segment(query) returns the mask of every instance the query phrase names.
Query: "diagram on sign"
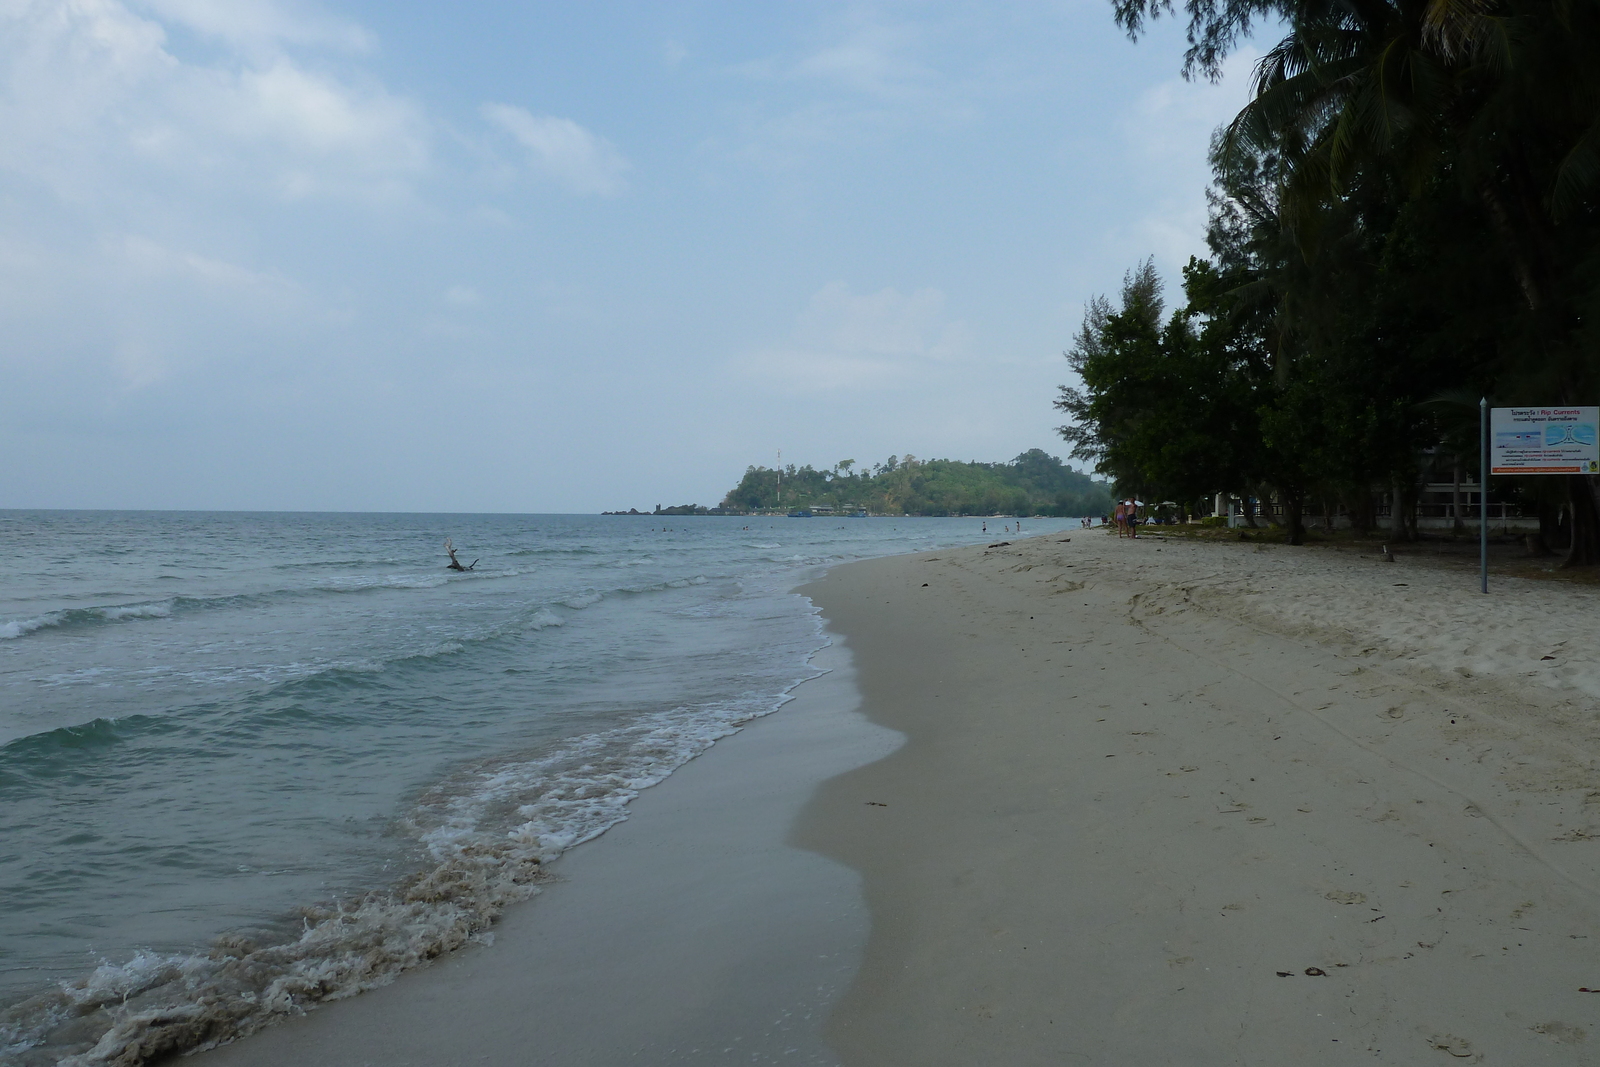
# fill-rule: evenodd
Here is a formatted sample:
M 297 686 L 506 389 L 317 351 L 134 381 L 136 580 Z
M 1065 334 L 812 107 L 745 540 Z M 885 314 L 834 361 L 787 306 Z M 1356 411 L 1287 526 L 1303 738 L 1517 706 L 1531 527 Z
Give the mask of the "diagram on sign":
M 1491 473 L 1495 475 L 1600 473 L 1600 407 L 1560 407 L 1492 408 L 1492 450 Z

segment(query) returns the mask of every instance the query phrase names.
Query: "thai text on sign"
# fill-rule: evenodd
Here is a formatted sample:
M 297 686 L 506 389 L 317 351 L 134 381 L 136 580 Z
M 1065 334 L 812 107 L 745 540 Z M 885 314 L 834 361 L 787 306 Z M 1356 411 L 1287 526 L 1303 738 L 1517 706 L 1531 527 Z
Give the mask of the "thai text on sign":
M 1600 473 L 1600 406 L 1574 407 L 1512 407 L 1491 409 L 1491 473 L 1495 475 Z

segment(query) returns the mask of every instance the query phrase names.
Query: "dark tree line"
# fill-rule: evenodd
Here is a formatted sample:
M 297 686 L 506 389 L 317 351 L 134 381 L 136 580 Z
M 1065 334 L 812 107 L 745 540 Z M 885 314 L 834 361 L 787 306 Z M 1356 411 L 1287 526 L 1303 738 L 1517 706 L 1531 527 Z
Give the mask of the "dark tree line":
M 1073 421 L 1062 429 L 1075 451 L 1133 490 L 1183 499 L 1267 490 L 1281 498 L 1293 542 L 1302 540 L 1301 506 L 1343 507 L 1360 524 L 1369 523 L 1374 493 L 1394 494 L 1399 537 L 1426 465 L 1443 461 L 1476 471 L 1476 404 L 1594 404 L 1600 392 L 1600 0 L 1188 0 L 1189 40 L 1185 75 L 1213 77 L 1243 34 L 1281 22 L 1286 32 L 1257 65 L 1250 104 L 1213 138 L 1209 260 L 1193 260 L 1183 272 L 1181 302 L 1168 314 L 1159 280 L 1148 262 L 1130 272 L 1117 305 L 1097 298 L 1068 357 L 1084 385 L 1063 389 L 1057 404 Z M 1600 563 L 1600 514 L 1594 475 L 1526 480 L 1517 490 L 1548 519 L 1565 508 L 1572 532 L 1568 563 Z M 1136 39 L 1152 19 L 1174 14 L 1170 0 L 1112 0 L 1117 21 Z

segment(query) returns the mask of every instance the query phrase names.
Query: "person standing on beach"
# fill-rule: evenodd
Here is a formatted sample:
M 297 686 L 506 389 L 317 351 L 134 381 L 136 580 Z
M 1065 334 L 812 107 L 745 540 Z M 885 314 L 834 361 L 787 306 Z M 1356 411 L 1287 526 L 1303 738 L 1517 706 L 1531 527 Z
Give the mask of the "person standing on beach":
M 1117 528 L 1117 535 L 1119 538 L 1125 535 L 1126 527 L 1125 523 L 1126 515 L 1126 506 L 1124 502 L 1118 502 L 1114 510 L 1114 521 Z
M 1129 538 L 1133 539 L 1137 537 L 1137 529 L 1139 524 L 1138 505 L 1136 501 L 1130 501 L 1125 515 Z

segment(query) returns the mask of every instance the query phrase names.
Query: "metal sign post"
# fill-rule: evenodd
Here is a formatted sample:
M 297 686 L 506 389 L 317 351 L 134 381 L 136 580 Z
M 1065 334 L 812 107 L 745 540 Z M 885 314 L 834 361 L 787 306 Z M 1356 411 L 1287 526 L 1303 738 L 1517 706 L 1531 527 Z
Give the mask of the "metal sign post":
M 1488 594 L 1488 519 L 1487 512 L 1488 482 L 1490 466 L 1489 455 L 1489 410 L 1487 398 L 1480 398 L 1480 571 L 1481 593 Z

